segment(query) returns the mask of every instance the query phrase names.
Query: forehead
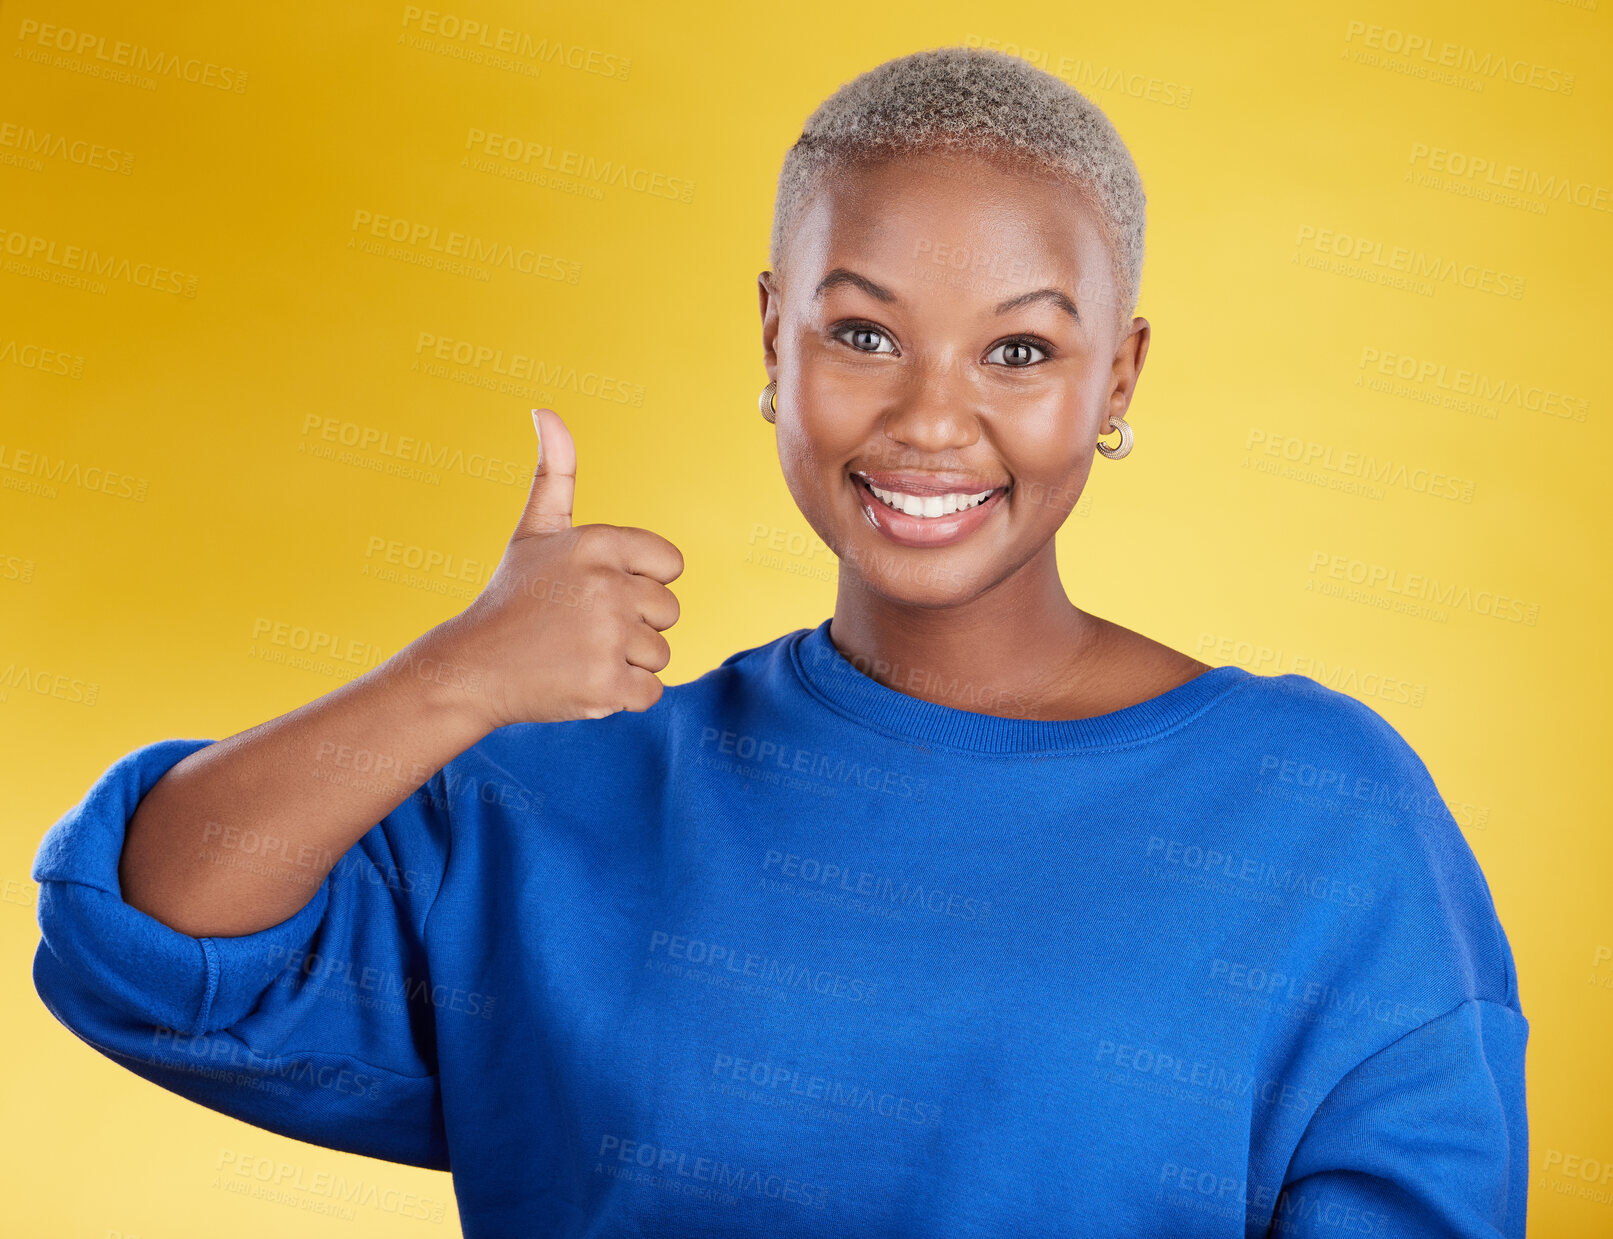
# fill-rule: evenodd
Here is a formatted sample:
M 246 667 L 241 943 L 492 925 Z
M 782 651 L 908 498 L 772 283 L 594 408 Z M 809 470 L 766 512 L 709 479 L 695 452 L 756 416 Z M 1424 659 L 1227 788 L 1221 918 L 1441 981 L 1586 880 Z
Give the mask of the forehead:
M 958 299 L 992 303 L 1021 291 L 1052 284 L 1067 288 L 1082 308 L 1109 296 L 1109 255 L 1096 214 L 1077 187 L 1054 174 L 975 155 L 924 153 L 858 164 L 826 177 L 800 215 L 790 245 L 793 280 L 809 294 L 825 270 L 846 266 L 884 284 L 933 283 Z

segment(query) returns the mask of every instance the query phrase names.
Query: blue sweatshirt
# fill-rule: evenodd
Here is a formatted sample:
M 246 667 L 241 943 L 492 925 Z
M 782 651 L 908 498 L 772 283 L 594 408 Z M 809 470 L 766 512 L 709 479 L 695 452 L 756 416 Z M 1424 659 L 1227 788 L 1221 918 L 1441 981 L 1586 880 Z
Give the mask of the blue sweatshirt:
M 40 885 L 35 987 L 55 1017 L 101 1053 L 162 1087 L 257 1126 L 319 1145 L 451 1172 L 465 1236 L 972 1236 L 1525 1235 L 1526 1193 L 1525 1021 L 1511 952 L 1482 873 L 1420 759 L 1370 708 L 1303 675 L 1260 676 L 1224 665 L 1147 701 L 1086 720 L 1020 720 L 924 702 L 866 676 L 834 648 L 824 622 L 735 655 L 640 713 L 497 729 L 437 772 L 393 770 L 367 752 L 322 753 L 322 778 L 391 778 L 415 790 L 339 859 L 304 907 L 282 923 L 242 937 L 188 937 L 123 903 L 116 872 L 126 824 L 145 791 L 205 739 L 162 739 L 118 759 L 43 839 L 32 873 Z M 287 845 L 232 824 L 215 824 L 203 848 L 217 863 L 251 868 Z

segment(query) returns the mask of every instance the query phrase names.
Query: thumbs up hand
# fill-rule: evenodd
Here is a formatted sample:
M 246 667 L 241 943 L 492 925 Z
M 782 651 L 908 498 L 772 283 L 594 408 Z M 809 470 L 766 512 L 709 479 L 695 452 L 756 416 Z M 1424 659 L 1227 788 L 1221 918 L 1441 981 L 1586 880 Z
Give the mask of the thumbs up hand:
M 472 604 L 434 633 L 453 648 L 457 658 L 481 671 L 476 699 L 488 729 L 520 722 L 600 718 L 621 710 L 645 711 L 659 700 L 663 687 L 657 675 L 670 662 L 670 646 L 661 632 L 676 623 L 681 609 L 668 585 L 684 571 L 682 552 L 666 538 L 645 529 L 604 524 L 571 524 L 577 460 L 574 442 L 558 414 L 546 408 L 532 411 L 539 439 L 539 459 L 523 512 L 494 575 Z

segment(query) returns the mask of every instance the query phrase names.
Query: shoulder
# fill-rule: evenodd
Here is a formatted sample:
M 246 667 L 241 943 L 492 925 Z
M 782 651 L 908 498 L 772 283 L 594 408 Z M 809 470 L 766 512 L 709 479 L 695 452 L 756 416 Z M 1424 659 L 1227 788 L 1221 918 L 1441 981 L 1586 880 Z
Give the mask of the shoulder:
M 1412 966 L 1443 969 L 1457 993 L 1519 1009 L 1515 964 L 1483 871 L 1426 763 L 1405 736 L 1376 710 L 1357 699 L 1298 673 L 1273 676 L 1249 675 L 1234 708 L 1254 744 L 1244 752 L 1254 780 L 1252 789 L 1313 856 L 1326 858 L 1376 893 L 1386 937 Z
M 1253 754 L 1260 782 L 1293 789 L 1297 799 L 1325 808 L 1332 815 L 1374 825 L 1373 841 L 1384 844 L 1395 840 L 1447 847 L 1464 841 L 1427 765 L 1408 739 L 1382 715 L 1362 701 L 1303 675 L 1293 673 L 1275 676 L 1248 675 L 1234 707 L 1239 722 L 1260 752 Z
M 1427 765 L 1407 738 L 1376 710 L 1356 698 L 1301 674 L 1261 675 L 1242 671 L 1223 702 L 1223 728 L 1236 732 L 1259 780 L 1327 797 L 1327 803 L 1355 806 L 1356 815 L 1385 820 L 1403 817 L 1408 826 L 1440 822 L 1449 816 Z
M 1302 674 L 1264 675 L 1240 670 L 1239 683 L 1243 691 L 1234 697 L 1241 719 L 1294 752 L 1288 755 L 1314 758 L 1329 754 L 1371 764 L 1422 764 L 1409 743 L 1387 719 L 1359 699 Z

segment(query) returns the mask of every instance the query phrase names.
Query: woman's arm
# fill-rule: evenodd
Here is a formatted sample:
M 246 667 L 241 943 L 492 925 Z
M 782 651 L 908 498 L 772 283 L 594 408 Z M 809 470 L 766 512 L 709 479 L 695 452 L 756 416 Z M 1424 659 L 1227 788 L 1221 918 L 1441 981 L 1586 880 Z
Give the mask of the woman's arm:
M 118 874 L 125 903 L 191 937 L 241 936 L 276 925 L 307 904 L 342 854 L 440 768 L 495 728 L 513 723 L 598 718 L 622 709 L 647 710 L 662 694 L 658 673 L 671 659 L 662 631 L 675 623 L 680 609 L 668 585 L 683 571 L 682 554 L 666 539 L 642 528 L 571 524 L 577 453 L 566 426 L 553 411 L 539 410 L 540 459 L 521 519 L 491 580 L 469 607 L 358 679 L 289 713 L 187 755 L 144 795 L 128 823 Z
M 347 849 L 449 761 L 493 729 L 476 699 L 477 673 L 456 660 L 445 627 L 431 630 L 385 663 L 320 698 L 181 759 L 142 799 L 129 823 L 118 872 L 125 903 L 190 936 L 240 936 L 278 924 L 303 906 Z
M 1436 1235 L 1462 1239 L 1525 1239 L 1528 1195 L 1528 1113 L 1525 1076 L 1529 1023 L 1516 1006 L 1477 997 L 1416 1028 L 1352 1069 L 1317 1107 L 1289 1163 L 1269 1234 L 1288 1238 L 1342 1234 Z

